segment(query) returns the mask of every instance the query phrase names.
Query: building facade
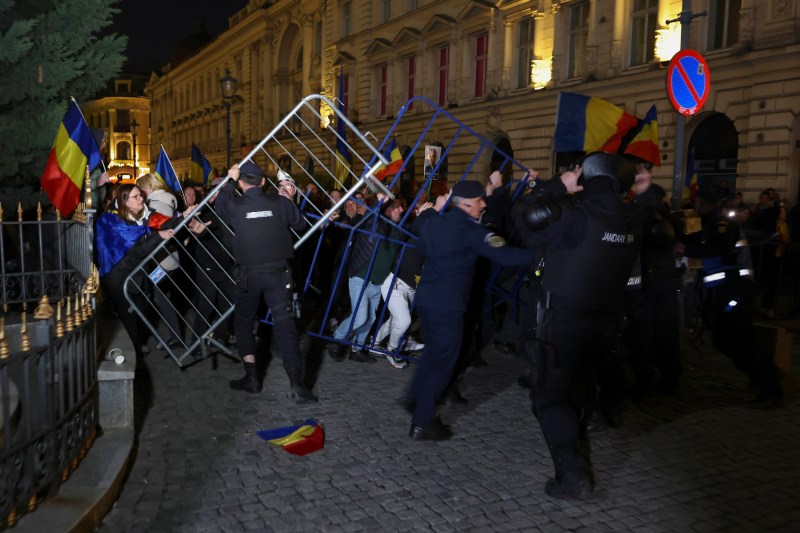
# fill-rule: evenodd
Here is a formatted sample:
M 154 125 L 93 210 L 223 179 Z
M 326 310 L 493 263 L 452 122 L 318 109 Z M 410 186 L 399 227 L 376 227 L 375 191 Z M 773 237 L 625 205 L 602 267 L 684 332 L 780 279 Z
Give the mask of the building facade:
M 145 78 L 133 76 L 117 78 L 111 81 L 109 88 L 95 99 L 87 102 L 81 108 L 90 127 L 104 130 L 106 137 L 106 146 L 102 152 L 112 181 L 132 178 L 150 171 L 151 167 L 150 102 L 143 94 Z M 154 157 L 158 154 L 156 150 Z
M 226 114 L 218 79 L 228 70 L 239 82 L 231 110 L 232 161 L 237 161 L 306 95 L 316 93 L 344 101 L 349 119 L 380 141 L 393 124 L 398 111 L 411 97 L 423 95 L 487 137 L 502 129 L 511 141 L 516 160 L 547 175 L 557 170 L 552 143 L 558 92 L 567 91 L 603 98 L 642 118 L 653 103 L 657 106 L 662 162 L 655 175 L 668 191 L 672 188 L 676 149 L 684 158 L 692 151 L 702 180 L 711 183 L 725 177 L 752 202 L 762 188 L 773 187 L 795 205 L 800 184 L 800 0 L 692 0 L 691 12 L 700 15 L 684 25 L 691 47 L 704 55 L 710 67 L 711 91 L 702 112 L 685 120 L 684 145 L 675 147 L 677 114 L 671 107 L 665 89 L 666 64 L 679 47 L 681 0 L 345 0 L 253 2 L 229 18 L 229 29 L 180 64 L 166 66 L 161 75 L 153 74 L 145 91 L 150 100 L 153 145 L 164 144 L 180 176 L 188 174 L 191 143 L 198 144 L 221 173 L 225 168 Z M 412 144 L 419 134 L 412 119 L 394 129 L 398 144 Z M 407 110 L 423 118 L 432 111 L 421 106 Z M 320 128 L 326 127 L 326 110 L 320 109 Z

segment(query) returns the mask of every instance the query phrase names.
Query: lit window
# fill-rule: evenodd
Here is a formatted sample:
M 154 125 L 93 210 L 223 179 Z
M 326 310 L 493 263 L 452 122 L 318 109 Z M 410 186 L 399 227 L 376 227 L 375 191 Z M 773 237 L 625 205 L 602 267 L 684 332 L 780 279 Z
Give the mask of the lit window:
M 475 44 L 476 55 L 475 58 L 475 84 L 474 93 L 475 97 L 483 97 L 486 91 L 486 80 L 488 53 L 488 34 L 481 34 L 476 37 Z
M 655 51 L 655 41 L 657 25 L 658 0 L 633 0 L 631 54 L 630 59 L 632 65 L 639 65 L 644 64 L 653 60 Z
M 587 51 L 589 20 L 589 1 L 579 3 L 571 7 L 570 12 L 569 53 L 568 78 L 573 78 L 579 76 L 585 72 Z
M 533 19 L 527 18 L 518 23 L 517 38 L 517 88 L 526 88 L 531 84 L 532 80 L 533 38 Z
M 739 14 L 741 7 L 741 0 L 710 0 L 709 6 L 708 25 L 708 49 L 713 50 L 730 47 L 738 41 Z
M 387 65 L 383 65 L 378 68 L 379 88 L 379 103 L 378 116 L 386 116 L 387 112 Z
M 407 97 L 409 101 L 414 98 L 415 94 L 415 72 L 416 68 L 415 63 L 415 57 L 410 57 L 407 61 L 408 91 Z M 408 105 L 409 109 L 413 108 L 413 103 Z
M 438 74 L 438 99 L 437 101 L 439 106 L 445 106 L 447 102 L 448 69 L 449 63 L 449 47 L 443 47 L 439 49 Z
M 350 1 L 347 1 L 342 4 L 342 36 L 347 37 L 351 35 L 352 31 L 352 5 Z

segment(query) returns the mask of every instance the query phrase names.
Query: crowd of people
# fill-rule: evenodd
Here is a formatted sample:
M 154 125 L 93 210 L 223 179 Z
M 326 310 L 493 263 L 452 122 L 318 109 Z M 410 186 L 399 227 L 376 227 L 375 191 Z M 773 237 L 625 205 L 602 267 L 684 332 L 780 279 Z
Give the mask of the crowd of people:
M 468 366 L 485 364 L 480 352 L 495 332 L 513 322 L 512 350 L 528 359 L 531 369 L 519 382 L 530 390 L 531 408 L 539 422 L 554 464 L 554 476 L 544 487 L 552 497 L 584 497 L 593 490 L 594 480 L 585 441 L 598 425 L 618 426 L 624 399 L 637 401 L 655 393 L 678 394 L 682 371 L 680 348 L 684 256 L 703 261 L 694 293 L 698 311 L 717 348 L 748 374 L 760 405 L 776 408 L 783 399 L 779 373 L 769 354 L 754 344 L 751 329 L 756 310 L 754 271 L 774 269 L 775 254 L 759 254 L 755 266 L 746 244 L 752 230 L 772 239 L 790 219 L 780 201 L 766 190 L 754 211 L 724 187 L 699 189 L 692 203 L 702 221 L 701 231 L 687 235 L 681 221 L 665 207 L 666 191 L 653 182 L 651 163 L 595 152 L 573 169 L 546 181 L 531 171 L 515 190 L 497 170 L 486 181 L 462 180 L 446 193 L 430 198 L 388 198 L 367 188 L 357 191 L 333 214 L 317 239 L 294 251 L 292 234 L 308 230 L 310 220 L 339 206 L 344 191 L 322 191 L 313 183 L 303 188 L 282 168 L 268 186 L 263 170 L 251 162 L 231 167 L 218 196 L 196 213 L 192 212 L 206 191 L 185 183 L 180 200 L 150 174 L 108 196 L 107 210 L 97 221 L 101 281 L 129 334 L 143 355 L 147 348 L 137 316 L 129 311 L 120 286 L 138 261 L 153 250 L 161 239 L 181 238 L 171 228 L 183 217 L 192 217 L 185 230 L 214 244 L 198 246 L 197 263 L 209 273 L 216 289 L 195 320 L 224 302 L 236 304 L 233 326 L 218 323 L 214 336 L 235 339 L 245 376 L 230 383 L 232 390 L 260 393 L 254 323 L 269 309 L 276 349 L 281 355 L 296 402 L 316 402 L 299 347 L 295 293 L 304 287 L 321 304 L 308 310 L 328 331 L 327 355 L 335 362 L 372 363 L 383 358 L 399 370 L 416 360 L 416 371 L 399 403 L 411 414 L 410 437 L 417 440 L 448 440 L 454 432 L 436 413 L 441 400 L 467 402 L 458 386 Z M 519 313 L 505 313 L 505 324 L 498 323 L 493 290 L 497 284 L 521 304 Z M 167 246 L 157 259 L 166 276 L 172 276 L 181 258 Z M 166 342 L 180 342 L 181 328 L 165 313 L 161 314 L 172 337 Z M 761 305 L 774 311 L 774 297 L 766 287 Z M 218 232 L 223 226 L 233 230 L 228 236 Z M 155 306 L 169 307 L 156 297 Z

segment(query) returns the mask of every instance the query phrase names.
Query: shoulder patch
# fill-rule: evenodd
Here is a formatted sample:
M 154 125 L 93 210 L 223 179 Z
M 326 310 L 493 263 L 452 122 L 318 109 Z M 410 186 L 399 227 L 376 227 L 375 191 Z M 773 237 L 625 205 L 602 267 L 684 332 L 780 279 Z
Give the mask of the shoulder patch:
M 502 247 L 506 245 L 506 241 L 501 237 L 493 233 L 489 233 L 485 236 L 484 240 L 490 247 L 494 248 L 498 248 Z

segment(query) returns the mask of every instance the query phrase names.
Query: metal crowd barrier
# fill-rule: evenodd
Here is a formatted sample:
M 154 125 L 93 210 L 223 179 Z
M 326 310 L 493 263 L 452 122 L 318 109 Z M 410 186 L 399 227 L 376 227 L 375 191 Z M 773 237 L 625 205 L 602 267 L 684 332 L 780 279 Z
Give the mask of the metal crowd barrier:
M 337 312 L 337 291 L 348 284 L 346 263 L 353 241 L 359 234 L 366 235 L 379 246 L 386 238 L 375 230 L 380 211 L 380 204 L 368 205 L 352 197 L 359 191 L 382 192 L 390 199 L 402 193 L 409 206 L 396 227 L 404 238 L 397 241 L 401 256 L 414 244 L 415 236 L 409 232 L 413 205 L 436 197 L 430 191 L 446 192 L 450 183 L 465 179 L 488 180 L 490 159 L 502 170 L 519 175 L 508 187 L 513 198 L 521 194 L 527 169 L 484 137 L 426 98 L 416 97 L 400 108 L 395 121 L 377 147 L 370 140 L 375 135 L 360 132 L 331 101 L 320 95 L 312 95 L 303 99 L 241 162 L 253 160 L 267 171 L 268 187 L 277 187 L 276 168 L 291 166 L 291 175 L 298 184 L 298 202 L 308 223 L 308 229 L 296 236 L 296 277 L 299 281 L 299 299 L 321 301 L 312 317 L 306 317 L 306 333 L 317 338 L 337 342 L 325 328 Z M 221 265 L 232 261 L 231 250 L 216 245 L 234 238 L 230 228 L 221 223 L 211 241 L 188 231 L 189 219 L 198 217 L 202 220 L 217 192 L 223 187 L 223 182 L 209 192 L 195 211 L 179 224 L 174 238 L 163 242 L 136 267 L 125 283 L 126 297 L 165 352 L 180 366 L 208 356 L 211 349 L 230 356 L 231 348 L 214 331 L 225 327 L 233 311 L 232 292 L 234 282 L 230 272 L 217 272 L 213 277 L 197 263 L 197 253 L 215 249 Z M 381 180 L 374 176 L 389 162 L 390 141 L 404 120 L 419 125 L 418 130 L 401 149 L 404 155 L 402 168 Z M 335 263 L 321 251 L 334 227 L 348 233 L 341 260 Z M 361 224 L 353 228 L 330 218 L 352 199 L 366 212 Z M 336 172 L 337 146 L 344 146 L 353 157 L 346 174 Z M 180 266 L 168 274 L 159 264 L 169 252 L 178 253 Z M 331 126 L 324 131 L 318 129 L 322 109 L 328 109 L 335 124 L 344 124 L 343 130 Z M 432 166 L 424 164 L 426 147 L 437 145 L 441 152 Z M 322 294 L 320 277 L 334 274 L 329 294 Z M 389 317 L 385 301 L 376 315 L 379 326 Z M 320 193 L 311 194 L 301 189 L 304 182 L 315 185 Z M 380 353 L 389 353 L 371 342 L 360 346 Z M 335 203 L 330 195 L 333 189 L 341 191 L 341 198 Z M 366 274 L 371 273 L 376 251 L 376 245 Z M 393 355 L 406 358 L 398 349 Z M 363 288 L 356 307 L 363 297 Z M 200 308 L 211 309 L 203 314 Z

